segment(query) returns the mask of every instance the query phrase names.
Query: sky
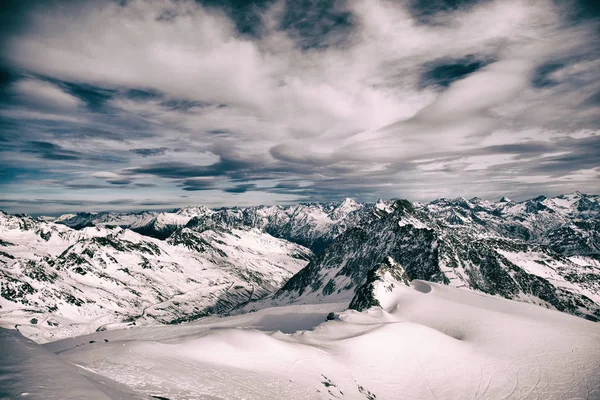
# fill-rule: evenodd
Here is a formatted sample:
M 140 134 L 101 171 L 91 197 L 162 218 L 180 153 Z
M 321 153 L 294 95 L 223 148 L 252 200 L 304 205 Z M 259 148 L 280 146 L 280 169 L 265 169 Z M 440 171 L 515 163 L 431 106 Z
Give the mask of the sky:
M 334 201 L 349 197 L 364 201 L 393 197 L 425 202 L 439 197 L 526 198 L 572 192 L 600 193 L 600 3 L 593 0 L 260 0 L 37 1 L 3 0 L 0 17 L 0 209 L 10 213 L 54 214 L 79 211 L 165 209 L 189 205 L 224 206 Z

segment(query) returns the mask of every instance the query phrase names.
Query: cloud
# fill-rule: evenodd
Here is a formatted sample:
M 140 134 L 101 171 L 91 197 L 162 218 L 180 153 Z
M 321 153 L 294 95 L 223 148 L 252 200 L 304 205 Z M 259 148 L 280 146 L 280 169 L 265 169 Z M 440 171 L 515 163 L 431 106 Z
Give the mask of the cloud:
M 0 93 L 1 165 L 15 170 L 25 162 L 37 167 L 26 179 L 42 183 L 39 191 L 56 191 L 56 185 L 88 187 L 117 198 L 124 189 L 176 199 L 184 192 L 193 200 L 226 204 L 337 199 L 347 197 L 367 198 L 404 196 L 419 199 L 464 194 L 495 197 L 500 190 L 516 190 L 512 197 L 546 188 L 544 184 L 562 182 L 565 192 L 576 181 L 597 192 L 592 172 L 599 163 L 592 158 L 600 117 L 598 71 L 600 48 L 596 19 L 588 17 L 594 7 L 583 1 L 520 0 L 449 1 L 326 0 L 237 2 L 153 0 L 77 2 L 65 7 L 59 1 L 8 10 L 20 21 L 4 28 L 0 63 L 7 72 L 5 91 Z M 12 190 L 21 191 L 28 181 L 11 178 Z M 572 136 L 584 131 L 593 133 L 583 137 Z
M 199 191 L 210 190 L 215 189 L 215 183 L 213 179 L 207 178 L 192 178 L 190 179 L 186 179 L 181 182 L 182 189 L 186 191 Z
M 16 82 L 12 85 L 12 91 L 24 101 L 41 108 L 50 109 L 75 109 L 81 106 L 82 102 L 76 97 L 64 91 L 59 87 L 48 82 L 35 79 L 23 79 Z
M 303 49 L 326 48 L 332 46 L 339 46 L 345 44 L 348 37 L 352 35 L 352 31 L 355 26 L 354 18 L 348 7 L 342 1 L 330 0 L 304 0 L 297 2 L 287 2 L 281 17 L 281 28 L 285 30 L 297 46 Z
M 66 82 L 62 82 L 66 91 L 71 95 L 79 99 L 79 101 L 84 103 L 90 110 L 97 111 L 102 111 L 105 107 L 109 100 L 118 94 L 118 91 L 113 89 L 107 89 L 83 83 Z
M 212 168 L 207 166 L 201 166 L 179 162 L 160 162 L 162 163 L 150 164 L 127 169 L 122 173 L 133 175 L 133 174 L 148 175 L 152 175 L 163 178 L 181 179 L 181 178 L 214 176 L 216 171 Z
M 227 193 L 239 194 L 247 192 L 247 191 L 256 187 L 256 184 L 238 184 L 231 188 L 226 188 L 222 190 Z
M 14 210 L 18 212 L 25 209 L 29 210 L 28 212 L 35 215 L 59 215 L 68 210 L 93 212 L 94 211 L 124 211 L 146 209 L 149 207 L 156 209 L 171 210 L 174 203 L 170 201 L 160 201 L 149 199 L 139 200 L 131 199 L 103 200 L 93 200 L 88 198 L 74 199 L 65 199 L 37 198 L 33 199 L 27 198 L 4 198 L 0 200 L 0 208 L 7 210 Z
M 78 152 L 70 150 L 67 150 L 58 145 L 51 143 L 47 142 L 35 141 L 31 141 L 33 142 L 28 142 L 27 147 L 21 150 L 22 152 L 35 154 L 40 156 L 45 159 L 54 160 L 77 160 L 82 158 L 82 154 Z
M 471 9 L 476 5 L 486 1 L 474 0 L 408 0 L 408 10 L 417 22 L 425 24 L 434 24 L 446 18 L 454 12 L 461 10 L 467 10 Z

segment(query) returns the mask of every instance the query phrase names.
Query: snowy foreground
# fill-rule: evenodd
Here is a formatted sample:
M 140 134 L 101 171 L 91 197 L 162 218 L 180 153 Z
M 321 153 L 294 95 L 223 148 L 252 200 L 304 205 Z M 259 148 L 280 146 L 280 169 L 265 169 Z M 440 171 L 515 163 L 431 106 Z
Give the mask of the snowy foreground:
M 240 316 L 207 318 L 193 323 L 170 326 L 145 327 L 103 332 L 59 341 L 40 346 L 19 336 L 15 331 L 0 330 L 0 398 L 33 398 L 92 399 L 164 398 L 171 399 L 529 399 L 600 399 L 600 324 L 543 308 L 422 281 L 413 281 L 410 287 L 399 285 L 376 288 L 383 308 L 375 307 L 361 313 L 351 310 L 343 311 L 345 304 L 300 305 L 272 308 Z M 324 322 L 329 311 L 336 311 L 336 320 Z

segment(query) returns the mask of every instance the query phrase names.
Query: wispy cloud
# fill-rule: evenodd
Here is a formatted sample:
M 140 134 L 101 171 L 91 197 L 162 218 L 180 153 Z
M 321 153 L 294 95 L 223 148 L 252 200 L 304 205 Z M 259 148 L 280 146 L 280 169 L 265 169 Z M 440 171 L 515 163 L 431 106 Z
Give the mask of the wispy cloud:
M 153 1 L 35 3 L 12 12 L 14 22 L 5 28 L 1 62 L 9 77 L 0 83 L 1 167 L 15 172 L 25 164 L 36 166 L 22 178 L 2 179 L 9 191 L 27 196 L 56 196 L 57 185 L 65 189 L 65 209 L 74 207 L 66 202 L 73 191 L 93 189 L 104 196 L 122 198 L 122 189 L 177 202 L 183 194 L 193 196 L 185 199 L 212 205 L 252 204 L 299 200 L 332 200 L 347 196 L 365 199 L 402 196 L 422 200 L 440 196 L 467 195 L 524 197 L 536 192 L 555 193 L 575 189 L 598 191 L 600 127 L 598 20 L 586 2 L 539 0 L 425 1 L 341 0 L 233 2 Z M 58 200 L 49 209 L 61 208 Z
M 14 83 L 12 89 L 17 97 L 21 97 L 21 101 L 25 102 L 42 109 L 73 109 L 82 105 L 82 102 L 76 97 L 66 92 L 59 87 L 48 82 L 34 79 L 23 79 Z

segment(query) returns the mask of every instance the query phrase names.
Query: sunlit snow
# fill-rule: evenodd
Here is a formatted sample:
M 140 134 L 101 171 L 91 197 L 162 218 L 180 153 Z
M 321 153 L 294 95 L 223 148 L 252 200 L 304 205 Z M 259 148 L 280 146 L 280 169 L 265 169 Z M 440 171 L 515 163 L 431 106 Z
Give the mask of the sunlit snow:
M 175 326 L 146 327 L 100 333 L 51 343 L 43 347 L 56 353 L 62 363 L 73 363 L 92 379 L 118 383 L 139 393 L 171 399 L 409 399 L 509 399 L 598 398 L 600 394 L 600 326 L 580 318 L 530 305 L 422 281 L 413 281 L 411 287 L 396 285 L 388 295 L 385 309 L 375 307 L 361 313 L 351 310 L 341 312 L 344 304 L 331 304 L 279 307 L 233 317 L 205 319 L 194 323 Z M 7 388 L 19 388 L 19 375 L 7 380 Z M 62 368 L 57 370 L 54 385 L 64 379 Z M 35 396 L 48 389 L 35 386 L 29 391 Z M 336 319 L 326 322 L 325 315 L 331 311 L 336 312 Z

